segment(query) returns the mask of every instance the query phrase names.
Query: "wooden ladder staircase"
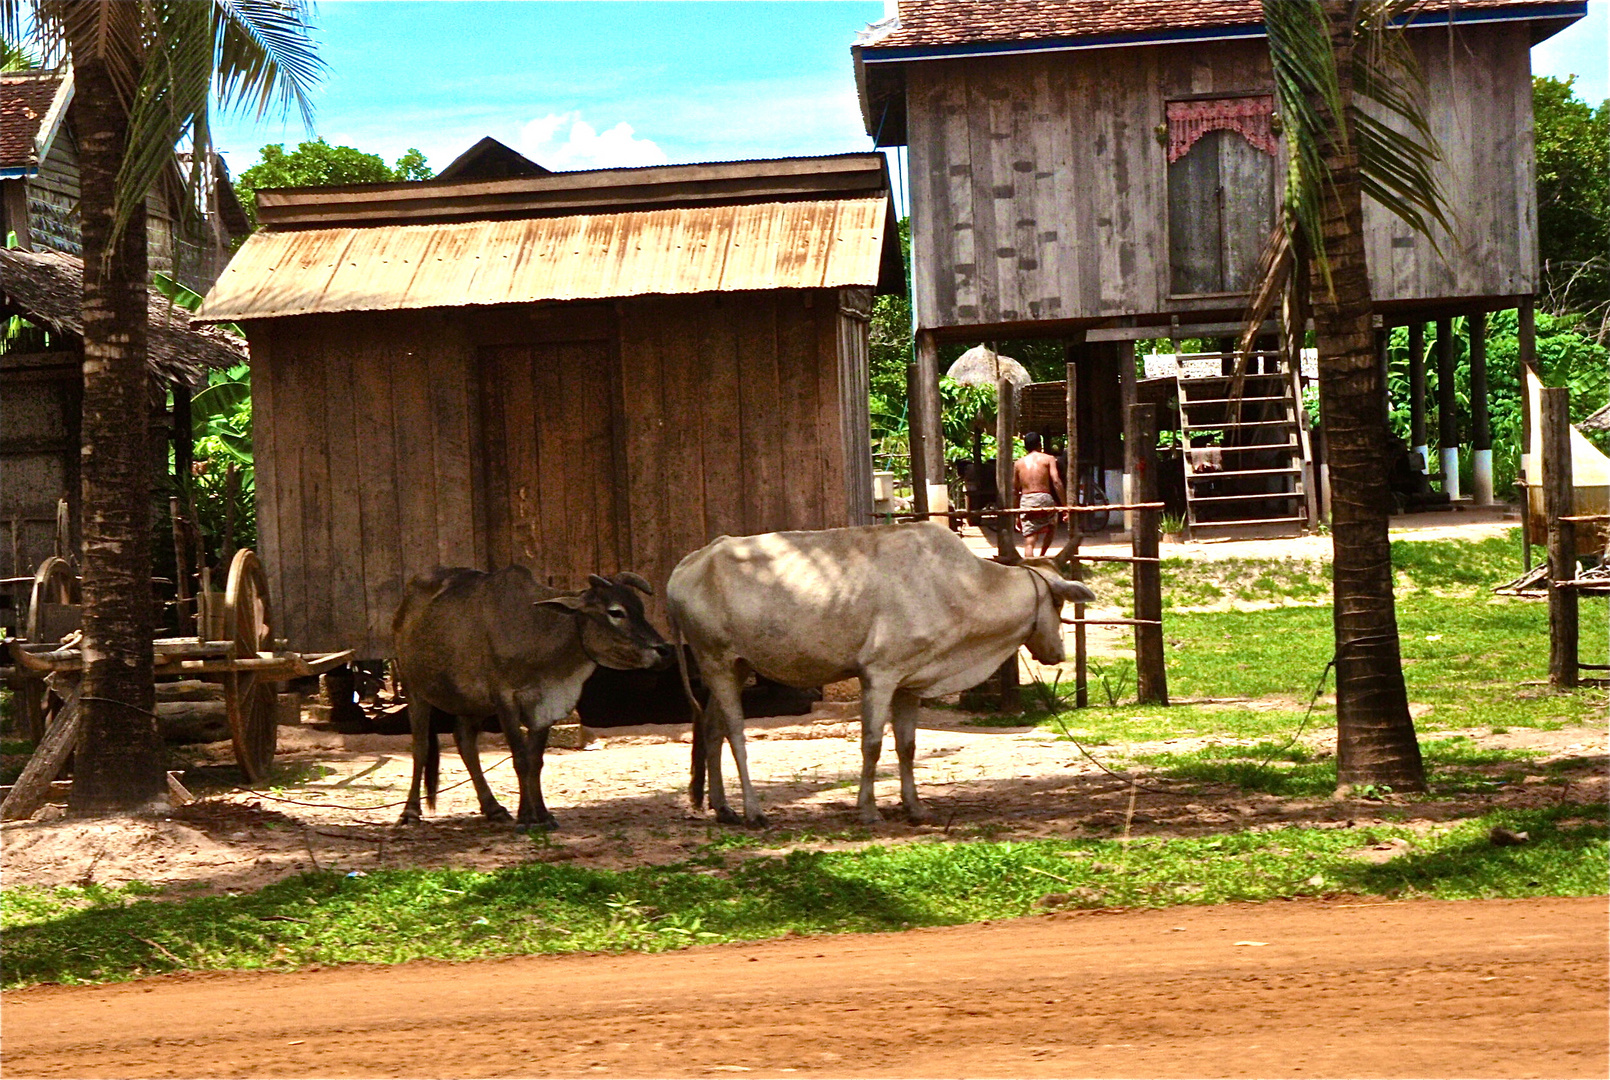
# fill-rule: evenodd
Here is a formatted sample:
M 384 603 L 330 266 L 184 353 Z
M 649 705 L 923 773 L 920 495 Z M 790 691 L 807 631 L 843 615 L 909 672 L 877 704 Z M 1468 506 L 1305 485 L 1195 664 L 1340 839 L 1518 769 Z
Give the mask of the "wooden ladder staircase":
M 1275 352 L 1247 353 L 1243 372 L 1222 374 L 1233 365 L 1217 353 L 1178 356 L 1177 381 L 1188 527 L 1194 536 L 1240 529 L 1255 537 L 1294 534 L 1313 527 L 1317 513 L 1308 430 L 1302 410 L 1298 374 L 1290 360 Z

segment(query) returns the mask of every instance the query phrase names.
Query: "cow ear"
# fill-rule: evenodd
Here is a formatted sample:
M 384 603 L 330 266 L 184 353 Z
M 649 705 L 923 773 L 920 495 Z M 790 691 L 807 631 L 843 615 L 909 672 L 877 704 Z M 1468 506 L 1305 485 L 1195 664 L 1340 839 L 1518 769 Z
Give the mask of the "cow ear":
M 535 602 L 534 606 L 551 608 L 566 613 L 580 613 L 585 607 L 585 602 L 582 597 L 575 595 L 562 595 Z
M 621 571 L 615 575 L 614 580 L 616 584 L 625 585 L 636 589 L 648 596 L 654 595 L 654 590 L 651 584 L 644 578 L 630 571 Z
M 1065 603 L 1090 603 L 1096 601 L 1096 594 L 1087 586 L 1081 582 L 1062 580 L 1053 580 L 1048 582 L 1052 593 L 1059 600 Z

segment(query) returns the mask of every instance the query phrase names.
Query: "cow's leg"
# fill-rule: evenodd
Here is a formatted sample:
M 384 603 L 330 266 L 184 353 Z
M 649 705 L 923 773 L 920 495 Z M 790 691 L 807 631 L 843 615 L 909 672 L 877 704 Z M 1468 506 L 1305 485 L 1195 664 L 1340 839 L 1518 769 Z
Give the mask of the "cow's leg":
M 723 736 L 731 749 L 743 799 L 744 813 L 742 822 L 753 827 L 765 827 L 768 823 L 761 811 L 750 778 L 746 753 L 742 699 L 742 681 L 747 671 L 742 664 L 728 663 L 701 664 L 701 672 L 710 669 L 705 679 L 710 691 L 709 703 L 706 708 L 707 740 L 710 803 L 719 822 L 736 824 L 741 822 L 728 805 L 720 773 L 720 758 Z
M 876 680 L 863 676 L 861 680 L 862 688 L 862 749 L 863 757 L 861 781 L 858 798 L 858 812 L 863 824 L 872 825 L 883 821 L 876 804 L 875 789 L 876 766 L 881 752 L 883 733 L 890 717 L 892 690 L 884 687 Z
M 409 701 L 408 708 L 412 739 L 413 770 L 410 788 L 400 820 L 402 824 L 418 823 L 422 818 L 421 803 L 421 785 L 428 767 L 434 738 L 431 726 L 432 707 L 418 699 Z
M 527 752 L 526 780 L 522 785 L 521 803 L 517 819 L 517 827 L 523 830 L 533 828 L 552 830 L 558 827 L 557 821 L 546 807 L 541 788 L 541 775 L 551 724 L 538 722 L 530 731 Z
M 469 774 L 478 798 L 480 809 L 487 820 L 495 822 L 505 822 L 511 820 L 510 814 L 498 801 L 485 778 L 479 759 L 478 740 L 481 728 L 481 717 L 459 716 L 454 733 L 456 746 Z
M 498 701 L 498 719 L 506 740 L 516 774 L 520 795 L 519 808 L 515 819 L 517 828 L 523 832 L 529 825 L 530 798 L 528 794 L 529 750 L 522 719 L 521 705 L 510 695 Z
M 900 773 L 902 802 L 910 820 L 914 822 L 932 821 L 933 815 L 919 800 L 914 779 L 915 738 L 920 708 L 920 698 L 903 689 L 892 696 L 891 711 Z

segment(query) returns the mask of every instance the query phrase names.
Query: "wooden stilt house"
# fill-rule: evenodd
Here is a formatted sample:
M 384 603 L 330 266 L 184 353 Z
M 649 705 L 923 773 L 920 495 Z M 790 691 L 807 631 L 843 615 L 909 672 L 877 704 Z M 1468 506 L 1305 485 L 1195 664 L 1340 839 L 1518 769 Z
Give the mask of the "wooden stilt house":
M 200 318 L 240 323 L 251 342 L 259 540 L 286 634 L 299 648 L 355 648 L 361 660 L 387 656 L 391 618 L 406 580 L 441 564 L 492 568 L 521 562 L 553 586 L 579 586 L 589 574 L 632 569 L 662 588 L 679 559 L 717 535 L 832 527 L 871 521 L 867 333 L 873 293 L 904 288 L 883 155 L 860 155 L 259 192 L 260 231 L 245 244 L 206 299 Z
M 996 0 L 900 0 L 895 15 L 867 29 L 852 52 L 866 129 L 880 147 L 908 147 L 919 374 L 913 413 L 930 434 L 917 470 L 933 484 L 940 470 L 936 354 L 939 341 L 1042 337 L 1064 338 L 1079 369 L 1082 401 L 1136 401 L 1133 340 L 1229 337 L 1237 328 L 1260 250 L 1273 222 L 1284 154 L 1258 0 Z M 1367 199 L 1364 218 L 1372 291 L 1385 328 L 1528 304 L 1538 281 L 1529 48 L 1585 14 L 1582 0 L 1434 0 L 1415 9 L 1407 36 L 1426 78 L 1425 111 L 1443 152 L 1438 172 L 1454 231 L 1431 242 Z M 1198 526 L 1308 524 L 1313 481 L 1300 449 L 1295 356 L 1275 345 L 1293 338 L 1271 325 L 1270 350 L 1240 396 L 1219 373 L 1177 388 L 1185 480 Z M 1099 407 L 1089 428 L 1081 425 L 1080 459 L 1115 474 L 1110 427 L 1122 428 L 1117 413 Z M 1212 470 L 1193 474 L 1190 448 L 1235 429 L 1250 433 L 1240 450 L 1217 452 Z M 1480 499 L 1491 501 L 1490 436 L 1479 411 L 1474 439 Z M 1452 399 L 1444 404 L 1443 451 L 1453 452 Z

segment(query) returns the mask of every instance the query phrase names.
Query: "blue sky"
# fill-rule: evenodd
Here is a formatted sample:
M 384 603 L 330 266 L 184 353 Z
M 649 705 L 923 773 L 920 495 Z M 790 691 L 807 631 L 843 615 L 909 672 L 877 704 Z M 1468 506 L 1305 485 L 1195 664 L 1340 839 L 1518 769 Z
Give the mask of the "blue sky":
M 868 148 L 857 108 L 849 50 L 856 31 L 883 15 L 883 0 L 819 2 L 464 2 L 456 3 L 326 2 L 316 7 L 317 34 L 330 75 L 317 94 L 316 134 L 395 160 L 408 147 L 418 147 L 438 169 L 483 135 L 496 137 L 551 168 L 564 169 L 842 152 Z M 1534 73 L 1579 76 L 1578 95 L 1596 103 L 1610 96 L 1610 0 L 1591 0 L 1589 16 L 1533 50 Z M 307 136 L 298 121 L 259 124 L 233 118 L 217 125 L 216 141 L 236 173 L 254 162 L 264 143 L 297 143 Z

